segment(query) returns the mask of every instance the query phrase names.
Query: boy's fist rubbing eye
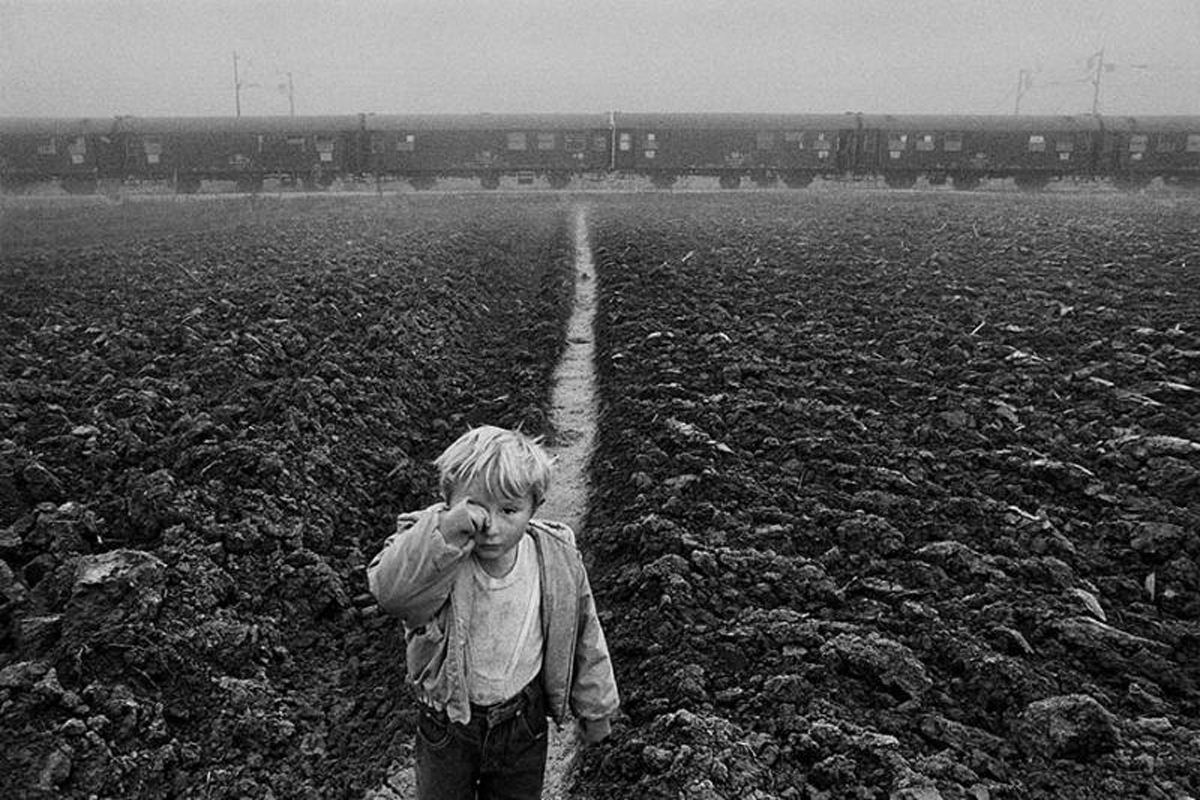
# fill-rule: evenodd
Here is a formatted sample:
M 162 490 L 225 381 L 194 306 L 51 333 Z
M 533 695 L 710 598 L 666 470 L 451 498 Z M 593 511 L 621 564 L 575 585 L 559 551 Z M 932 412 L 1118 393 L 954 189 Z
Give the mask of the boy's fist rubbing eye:
M 439 528 L 448 541 L 461 547 L 474 540 L 475 536 L 486 531 L 490 522 L 489 512 L 484 506 L 468 498 L 462 500 L 441 514 Z

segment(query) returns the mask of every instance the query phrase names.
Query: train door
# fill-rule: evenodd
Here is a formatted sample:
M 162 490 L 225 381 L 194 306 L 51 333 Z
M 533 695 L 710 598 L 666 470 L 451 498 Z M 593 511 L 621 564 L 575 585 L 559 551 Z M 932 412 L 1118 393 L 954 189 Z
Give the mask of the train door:
M 139 159 L 142 170 L 148 174 L 157 174 L 166 172 L 169 168 L 164 147 L 164 138 L 160 135 L 148 134 L 140 137 Z
M 128 135 L 114 131 L 93 136 L 94 157 L 97 170 L 100 177 L 122 179 L 129 174 L 126 163 L 124 142 Z
M 1186 181 L 1191 185 L 1200 185 L 1200 132 L 1184 132 L 1183 148 L 1179 158 L 1174 160 L 1173 167 L 1180 180 Z
M 617 170 L 630 171 L 636 169 L 635 131 L 626 129 L 616 130 L 616 135 L 614 151 L 614 165 Z
M 1121 172 L 1137 172 L 1146 168 L 1149 154 L 1149 143 L 1150 137 L 1147 133 L 1131 132 L 1122 141 L 1118 153 L 1118 162 Z
M 880 131 L 873 129 L 858 129 L 844 137 L 841 160 L 845 170 L 851 174 L 856 175 L 875 172 L 879 168 L 880 138 Z
M 1093 163 L 1098 174 L 1113 174 L 1117 169 L 1117 160 L 1119 156 L 1120 143 L 1123 137 L 1121 131 L 1108 128 L 1102 123 L 1101 127 L 1095 134 L 1096 140 L 1093 149 Z

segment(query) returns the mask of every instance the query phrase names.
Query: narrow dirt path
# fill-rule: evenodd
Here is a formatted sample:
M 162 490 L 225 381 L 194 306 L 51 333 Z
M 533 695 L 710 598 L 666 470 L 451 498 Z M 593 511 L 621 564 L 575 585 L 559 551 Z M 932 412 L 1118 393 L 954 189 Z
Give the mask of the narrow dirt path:
M 596 308 L 595 275 L 588 233 L 586 207 L 578 206 L 574 209 L 575 255 L 575 290 L 573 310 L 568 327 L 566 348 L 554 375 L 554 387 L 551 402 L 551 422 L 555 432 L 555 442 L 551 450 L 556 459 L 554 483 L 538 516 L 567 523 L 578 533 L 586 516 L 589 492 L 588 465 L 594 444 L 599 406 L 595 382 L 593 326 Z M 552 726 L 546 785 L 542 796 L 548 800 L 565 800 L 569 797 L 581 797 L 578 793 L 569 796 L 567 789 L 574 753 L 573 728 L 566 726 L 560 733 Z
M 550 451 L 555 458 L 554 483 L 538 516 L 566 523 L 578 532 L 586 516 L 589 488 L 587 468 L 594 444 L 599 406 L 595 383 L 593 330 L 596 307 L 595 275 L 588 233 L 586 207 L 578 206 L 572 211 L 575 243 L 575 290 L 573 310 L 568 324 L 567 344 L 554 376 L 550 415 L 555 435 Z M 552 724 L 543 800 L 585 800 L 580 792 L 568 793 L 569 778 L 575 751 L 573 728 L 568 726 L 557 732 Z M 391 776 L 384 786 L 368 793 L 365 800 L 409 800 L 415 796 L 415 782 L 411 764 L 406 764 Z

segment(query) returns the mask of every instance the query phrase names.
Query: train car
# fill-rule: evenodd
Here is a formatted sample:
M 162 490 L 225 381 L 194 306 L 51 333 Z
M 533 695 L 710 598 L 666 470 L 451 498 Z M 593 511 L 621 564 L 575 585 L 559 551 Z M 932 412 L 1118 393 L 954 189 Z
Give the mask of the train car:
M 759 185 L 769 185 L 781 179 L 789 186 L 803 187 L 819 175 L 837 175 L 855 168 L 850 144 L 858 127 L 858 115 L 746 114 L 665 114 L 613 113 L 614 146 L 613 170 L 648 176 L 656 186 L 668 187 L 679 177 L 687 175 L 717 176 L 723 188 L 736 188 L 746 176 Z
M 357 116 L 311 117 L 121 118 L 118 129 L 124 152 L 122 178 L 169 180 L 183 193 L 198 190 L 202 180 L 227 180 L 236 182 L 241 190 L 257 190 L 266 178 L 274 178 L 315 188 L 326 187 L 337 177 L 357 170 Z
M 859 164 L 873 163 L 890 187 L 909 188 L 923 175 L 930 183 L 939 184 L 949 180 L 958 188 L 970 189 L 986 178 L 1012 178 L 1020 188 L 1037 189 L 1045 186 L 1052 180 L 1070 176 L 1093 178 L 1100 172 L 1104 153 L 1100 121 L 1092 116 L 948 116 L 926 115 L 863 115 L 857 146 Z
M 99 178 L 112 168 L 120 155 L 112 119 L 8 118 L 0 120 L 0 187 L 12 189 L 43 182 L 59 182 L 64 189 L 72 193 L 95 192 Z
M 440 177 L 478 178 L 484 188 L 496 189 L 504 175 L 516 175 L 520 182 L 530 182 L 537 176 L 545 177 L 553 188 L 565 188 L 575 174 L 607 172 L 611 153 L 611 123 L 608 114 L 474 115 L 372 115 L 363 115 L 361 126 L 365 140 L 367 171 L 376 175 L 406 179 L 417 189 L 431 188 Z
M 987 178 L 1012 178 L 1021 188 L 1038 189 L 1057 179 L 1111 179 L 1120 188 L 1138 188 L 1159 177 L 1168 185 L 1200 186 L 1200 117 L 1001 116 L 736 114 L 613 114 L 354 115 L 319 117 L 195 117 L 87 119 L 0 118 L 0 185 L 9 188 L 56 180 L 70 192 L 95 191 L 100 180 L 168 181 L 182 192 L 196 191 L 204 180 L 234 181 L 243 192 L 260 189 L 267 178 L 321 189 L 339 178 L 402 178 L 419 188 L 431 187 L 442 177 L 470 177 L 493 189 L 508 174 L 527 184 L 539 176 L 561 189 L 576 175 L 615 173 L 643 175 L 662 188 L 684 175 L 716 176 L 723 187 L 735 188 L 747 177 L 759 185 L 805 186 L 818 176 L 838 178 L 881 177 L 892 187 L 912 187 L 921 176 L 934 185 L 949 181 L 959 188 L 971 188 Z
M 1179 116 L 1150 116 L 1146 117 L 1103 117 L 1106 162 L 1103 167 L 1118 188 L 1129 189 L 1145 188 L 1155 177 L 1161 178 L 1164 183 L 1190 187 L 1200 186 L 1200 118 Z

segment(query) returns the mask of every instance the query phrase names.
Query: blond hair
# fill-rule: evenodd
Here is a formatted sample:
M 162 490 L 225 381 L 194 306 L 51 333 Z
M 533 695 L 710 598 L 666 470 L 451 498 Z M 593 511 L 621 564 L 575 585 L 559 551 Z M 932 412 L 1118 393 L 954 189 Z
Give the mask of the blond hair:
M 541 437 L 531 438 L 521 432 L 485 425 L 470 430 L 455 441 L 433 462 L 440 472 L 440 486 L 444 498 L 448 503 L 454 490 L 481 479 L 486 490 L 494 499 L 531 496 L 535 507 L 540 506 L 550 486 L 552 459 L 540 445 Z

